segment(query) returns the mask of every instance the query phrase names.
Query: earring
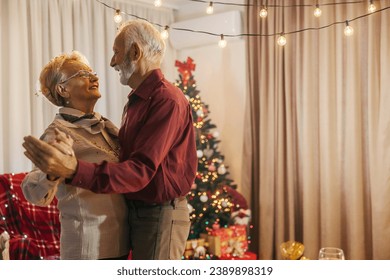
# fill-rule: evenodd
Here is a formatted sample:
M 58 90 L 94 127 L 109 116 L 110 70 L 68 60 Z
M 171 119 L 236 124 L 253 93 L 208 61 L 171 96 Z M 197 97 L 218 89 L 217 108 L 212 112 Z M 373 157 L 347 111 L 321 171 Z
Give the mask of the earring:
M 70 103 L 69 100 L 66 100 L 65 103 L 67 105 L 71 104 Z

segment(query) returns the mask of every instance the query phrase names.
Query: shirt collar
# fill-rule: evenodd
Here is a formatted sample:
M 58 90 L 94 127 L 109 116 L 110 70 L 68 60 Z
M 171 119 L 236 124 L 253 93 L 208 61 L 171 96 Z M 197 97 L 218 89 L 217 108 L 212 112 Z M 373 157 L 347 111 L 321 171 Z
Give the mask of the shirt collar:
M 162 74 L 161 69 L 154 69 L 148 76 L 136 89 L 131 91 L 128 96 L 129 97 L 133 94 L 134 94 L 141 98 L 145 100 L 149 98 L 153 92 L 154 88 L 164 79 L 164 75 Z
M 72 108 L 67 107 L 63 107 L 59 108 L 59 114 L 64 114 L 71 115 L 76 117 L 80 117 L 84 115 L 85 115 L 85 113 L 79 110 Z

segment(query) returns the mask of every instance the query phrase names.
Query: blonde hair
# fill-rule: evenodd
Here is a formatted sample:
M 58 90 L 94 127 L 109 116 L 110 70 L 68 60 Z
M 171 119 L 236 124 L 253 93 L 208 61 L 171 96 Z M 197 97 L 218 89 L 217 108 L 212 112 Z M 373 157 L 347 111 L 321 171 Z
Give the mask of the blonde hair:
M 58 83 L 60 83 L 63 78 L 63 74 L 61 70 L 62 66 L 66 63 L 75 61 L 80 62 L 88 66 L 89 66 L 89 62 L 84 55 L 77 51 L 73 51 L 70 53 L 64 53 L 51 59 L 48 64 L 45 65 L 40 74 L 39 80 L 40 84 L 40 90 L 45 97 L 52 103 L 57 106 L 65 106 L 65 101 L 63 97 L 57 93 L 56 87 Z

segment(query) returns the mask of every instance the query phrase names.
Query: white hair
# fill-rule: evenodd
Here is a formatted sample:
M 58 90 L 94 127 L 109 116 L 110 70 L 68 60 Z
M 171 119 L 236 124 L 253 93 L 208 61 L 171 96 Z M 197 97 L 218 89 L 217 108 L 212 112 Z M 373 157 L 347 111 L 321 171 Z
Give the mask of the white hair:
M 130 20 L 126 22 L 121 25 L 118 31 L 118 35 L 123 33 L 123 38 L 125 46 L 125 52 L 127 53 L 133 43 L 137 43 L 140 47 L 143 52 L 145 60 L 150 63 L 157 63 L 160 65 L 164 56 L 166 46 L 164 41 L 161 36 L 160 32 L 150 23 L 144 20 L 137 19 L 135 20 Z

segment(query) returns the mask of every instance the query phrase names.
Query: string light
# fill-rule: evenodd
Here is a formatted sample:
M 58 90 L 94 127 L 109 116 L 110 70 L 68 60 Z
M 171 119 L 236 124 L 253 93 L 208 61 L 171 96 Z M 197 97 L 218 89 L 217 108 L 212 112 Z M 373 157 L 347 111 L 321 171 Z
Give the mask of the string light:
M 280 46 L 285 46 L 287 42 L 286 38 L 284 34 L 285 33 L 281 33 L 277 40 L 277 44 Z
M 118 8 L 115 12 L 114 18 L 114 22 L 116 23 L 120 23 L 122 21 L 122 17 L 120 13 L 120 11 Z
M 321 16 L 322 12 L 322 10 L 320 9 L 318 4 L 316 4 L 316 7 L 314 11 L 314 16 L 318 18 L 319 17 Z
M 161 7 L 162 5 L 162 0 L 154 0 L 154 6 L 157 7 Z
M 344 34 L 347 36 L 352 36 L 354 31 L 352 27 L 350 26 L 348 21 L 346 21 L 346 26 L 344 30 Z
M 213 2 L 210 2 L 208 8 L 207 6 L 206 13 L 209 14 L 213 14 L 214 10 L 213 6 Z
M 220 42 L 219 40 L 218 44 L 220 48 L 225 48 L 227 44 L 226 39 L 225 41 L 224 36 L 222 33 L 220 36 Z
M 268 14 L 267 8 L 265 6 L 263 7 L 262 8 L 259 13 L 259 16 L 262 18 L 266 18 Z
M 312 28 L 311 27 L 292 31 L 287 32 L 282 34 L 284 35 L 282 37 L 280 33 L 258 34 L 252 34 L 244 33 L 231 35 L 226 33 L 223 37 L 274 37 L 278 36 L 277 41 L 279 45 L 286 45 L 286 40 L 285 35 L 299 33 L 312 30 L 316 30 L 317 31 L 341 24 L 345 24 L 346 21 L 337 21 L 323 26 Z M 212 36 L 221 36 L 221 34 L 206 31 L 194 30 L 187 28 L 180 28 L 174 27 L 170 29 L 180 31 L 191 32 L 195 33 L 204 34 Z M 380 9 L 375 11 L 352 18 L 347 21 L 350 22 L 370 16 L 370 15 L 386 11 L 386 10 L 390 9 L 390 6 L 387 6 Z M 130 13 L 120 12 L 123 14 L 150 22 L 150 23 L 160 27 L 164 27 L 163 25 L 156 23 L 151 22 L 147 19 Z M 330 3 L 321 3 L 322 6 L 326 5 L 330 5 L 353 4 L 361 3 L 364 1 L 352 1 L 354 2 Z M 298 7 L 296 6 L 305 7 L 312 7 L 312 5 L 291 5 L 285 6 L 271 5 L 267 5 L 267 7 Z M 350 36 L 353 32 L 353 28 L 348 25 L 344 28 L 345 35 Z M 116 9 L 99 0 L 94 0 L 107 7 L 116 11 Z M 223 47 L 227 45 L 222 40 L 218 43 Z M 195 1 L 199 2 L 210 3 L 208 1 L 192 0 L 188 1 Z M 255 6 L 251 4 L 248 4 L 244 6 Z M 155 2 L 161 2 L 161 0 L 155 0 Z M 219 4 L 224 4 L 220 2 L 213 2 Z M 373 4 L 373 1 L 371 0 L 369 4 Z M 199 125 L 203 125 L 203 122 L 198 124 Z M 240 5 L 238 4 L 231 4 L 234 5 Z
M 376 7 L 374 3 L 373 4 L 373 0 L 370 0 L 370 5 L 369 3 L 368 11 L 369 13 L 373 13 L 376 9 Z
M 168 29 L 170 28 L 167 26 L 165 28 L 161 33 L 162 40 L 163 39 L 165 40 L 168 39 L 169 35 Z

